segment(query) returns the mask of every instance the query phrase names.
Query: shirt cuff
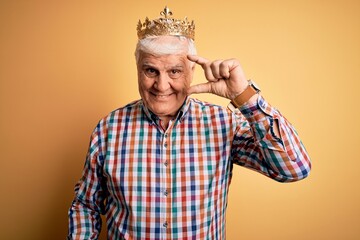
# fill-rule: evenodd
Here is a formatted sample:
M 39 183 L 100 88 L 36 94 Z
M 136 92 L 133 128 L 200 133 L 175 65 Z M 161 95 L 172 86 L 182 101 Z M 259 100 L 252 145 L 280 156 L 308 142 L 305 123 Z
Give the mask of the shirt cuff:
M 279 121 L 275 121 L 279 119 L 279 114 L 277 110 L 273 107 L 260 95 L 259 96 L 256 102 L 250 104 L 246 104 L 242 105 L 239 109 L 250 125 L 254 131 L 255 137 L 263 147 L 271 148 L 283 151 L 283 142 L 281 136 L 277 137 L 274 132 L 273 127 L 274 124 L 277 124 L 279 130 L 280 130 Z
M 260 95 L 259 94 L 257 101 L 254 103 L 248 104 L 248 103 L 241 106 L 239 108 L 240 111 L 249 122 L 255 122 L 259 121 L 264 120 L 264 118 L 263 114 L 265 114 L 272 117 L 276 114 L 276 110 Z

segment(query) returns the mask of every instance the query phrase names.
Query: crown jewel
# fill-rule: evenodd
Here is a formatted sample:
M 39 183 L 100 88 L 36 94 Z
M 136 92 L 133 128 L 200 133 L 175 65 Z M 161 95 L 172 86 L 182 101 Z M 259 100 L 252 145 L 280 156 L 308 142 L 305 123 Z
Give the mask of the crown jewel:
M 157 18 L 159 19 L 149 20 L 147 16 L 144 23 L 138 22 L 137 29 L 138 38 L 141 39 L 151 36 L 164 36 L 169 35 L 180 36 L 184 36 L 190 38 L 194 40 L 195 34 L 195 26 L 194 21 L 189 22 L 186 17 L 182 20 L 175 19 L 169 17 L 173 15 L 173 14 L 167 6 L 166 6 L 162 12 L 159 13 L 164 17 Z

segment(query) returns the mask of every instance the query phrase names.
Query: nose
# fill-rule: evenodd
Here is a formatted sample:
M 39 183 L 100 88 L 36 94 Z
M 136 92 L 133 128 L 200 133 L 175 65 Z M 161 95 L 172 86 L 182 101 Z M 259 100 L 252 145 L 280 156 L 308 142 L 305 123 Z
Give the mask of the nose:
M 168 75 L 167 77 L 167 74 L 160 73 L 156 79 L 155 84 L 155 88 L 160 92 L 166 92 L 166 90 L 168 90 L 170 86 L 170 82 L 169 84 L 170 79 Z

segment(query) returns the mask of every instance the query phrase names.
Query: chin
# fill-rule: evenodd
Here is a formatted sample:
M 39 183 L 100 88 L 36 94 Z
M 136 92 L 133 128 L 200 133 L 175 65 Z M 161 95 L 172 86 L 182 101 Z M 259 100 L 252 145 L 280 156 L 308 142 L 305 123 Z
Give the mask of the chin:
M 154 113 L 159 116 L 163 116 L 167 115 L 170 116 L 175 114 L 178 110 L 178 109 L 171 108 L 167 107 L 154 107 L 153 109 L 153 113 Z

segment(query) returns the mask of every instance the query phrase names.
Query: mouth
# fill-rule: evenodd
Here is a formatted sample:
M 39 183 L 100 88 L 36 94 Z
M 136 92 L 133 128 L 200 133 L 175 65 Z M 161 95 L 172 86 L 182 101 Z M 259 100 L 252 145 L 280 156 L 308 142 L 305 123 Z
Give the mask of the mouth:
M 151 96 L 158 100 L 165 100 L 174 94 L 175 93 L 165 94 L 159 94 L 151 92 L 150 91 Z

